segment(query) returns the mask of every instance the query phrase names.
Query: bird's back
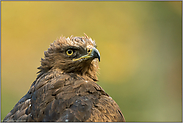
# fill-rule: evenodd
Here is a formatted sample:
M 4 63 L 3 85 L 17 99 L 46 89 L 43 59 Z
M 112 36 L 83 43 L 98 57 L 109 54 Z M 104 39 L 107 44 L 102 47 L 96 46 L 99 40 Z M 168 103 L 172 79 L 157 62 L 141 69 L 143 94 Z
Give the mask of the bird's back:
M 119 107 L 113 99 L 106 93 L 104 91 L 96 82 L 84 79 L 83 77 L 73 73 L 64 74 L 57 70 L 53 70 L 43 74 L 39 77 L 34 82 L 31 87 L 27 94 L 20 100 L 5 118 L 4 121 L 62 121 L 74 121 L 97 122 L 120 122 L 125 121 L 122 113 Z

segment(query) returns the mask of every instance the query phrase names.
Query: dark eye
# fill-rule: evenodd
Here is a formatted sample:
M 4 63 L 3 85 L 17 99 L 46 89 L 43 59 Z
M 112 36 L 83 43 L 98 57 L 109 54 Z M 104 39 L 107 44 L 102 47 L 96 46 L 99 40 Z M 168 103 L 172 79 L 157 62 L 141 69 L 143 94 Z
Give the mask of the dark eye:
M 72 49 L 68 49 L 66 52 L 67 55 L 69 56 L 73 55 L 74 51 Z
M 91 53 L 92 50 L 91 49 L 87 49 L 87 52 L 90 53 Z

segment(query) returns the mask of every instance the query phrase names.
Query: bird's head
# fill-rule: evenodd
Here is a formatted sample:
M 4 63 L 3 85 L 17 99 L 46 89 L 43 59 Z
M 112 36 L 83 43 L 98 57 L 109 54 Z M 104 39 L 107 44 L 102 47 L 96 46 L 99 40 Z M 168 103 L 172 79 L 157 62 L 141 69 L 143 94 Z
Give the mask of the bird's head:
M 59 69 L 64 73 L 75 73 L 84 76 L 86 76 L 96 81 L 98 80 L 97 76 L 98 66 L 98 61 L 100 61 L 100 54 L 96 47 L 95 41 L 90 38 L 85 34 L 85 36 L 83 37 L 74 37 L 72 36 L 67 38 L 65 37 L 61 37 L 57 40 L 50 44 L 50 46 L 47 51 L 44 52 L 45 55 L 44 59 L 41 59 L 41 66 L 37 68 L 40 69 L 40 72 L 43 73 L 47 72 L 52 69 Z

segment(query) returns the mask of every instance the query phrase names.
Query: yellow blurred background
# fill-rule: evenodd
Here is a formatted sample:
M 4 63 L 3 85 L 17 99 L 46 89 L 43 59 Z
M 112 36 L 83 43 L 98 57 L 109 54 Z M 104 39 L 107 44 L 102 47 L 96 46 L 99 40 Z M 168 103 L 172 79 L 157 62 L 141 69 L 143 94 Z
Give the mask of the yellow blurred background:
M 85 33 L 96 41 L 101 56 L 99 80 L 98 84 L 102 86 L 105 91 L 118 103 L 125 117 L 126 121 L 152 121 L 169 121 L 174 122 L 182 120 L 182 101 L 181 88 L 182 90 L 181 74 L 182 18 L 182 2 L 147 2 L 133 2 L 135 1 L 127 2 L 123 1 L 119 2 L 74 2 L 68 1 L 48 2 L 23 2 L 3 1 L 1 4 L 1 88 L 1 121 L 19 100 L 28 91 L 31 84 L 36 78 L 37 67 L 40 67 L 40 60 L 43 56 L 43 52 L 48 49 L 50 43 L 62 35 L 68 37 L 72 35 L 77 36 L 83 36 Z

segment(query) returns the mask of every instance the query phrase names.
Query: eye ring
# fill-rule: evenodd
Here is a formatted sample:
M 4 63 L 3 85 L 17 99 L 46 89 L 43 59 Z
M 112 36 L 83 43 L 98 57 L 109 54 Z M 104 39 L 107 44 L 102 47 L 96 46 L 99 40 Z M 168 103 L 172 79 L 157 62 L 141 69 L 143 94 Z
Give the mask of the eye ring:
M 89 48 L 87 50 L 88 53 L 91 53 L 92 50 Z
M 68 49 L 66 52 L 67 55 L 69 56 L 73 55 L 74 51 L 72 49 Z

